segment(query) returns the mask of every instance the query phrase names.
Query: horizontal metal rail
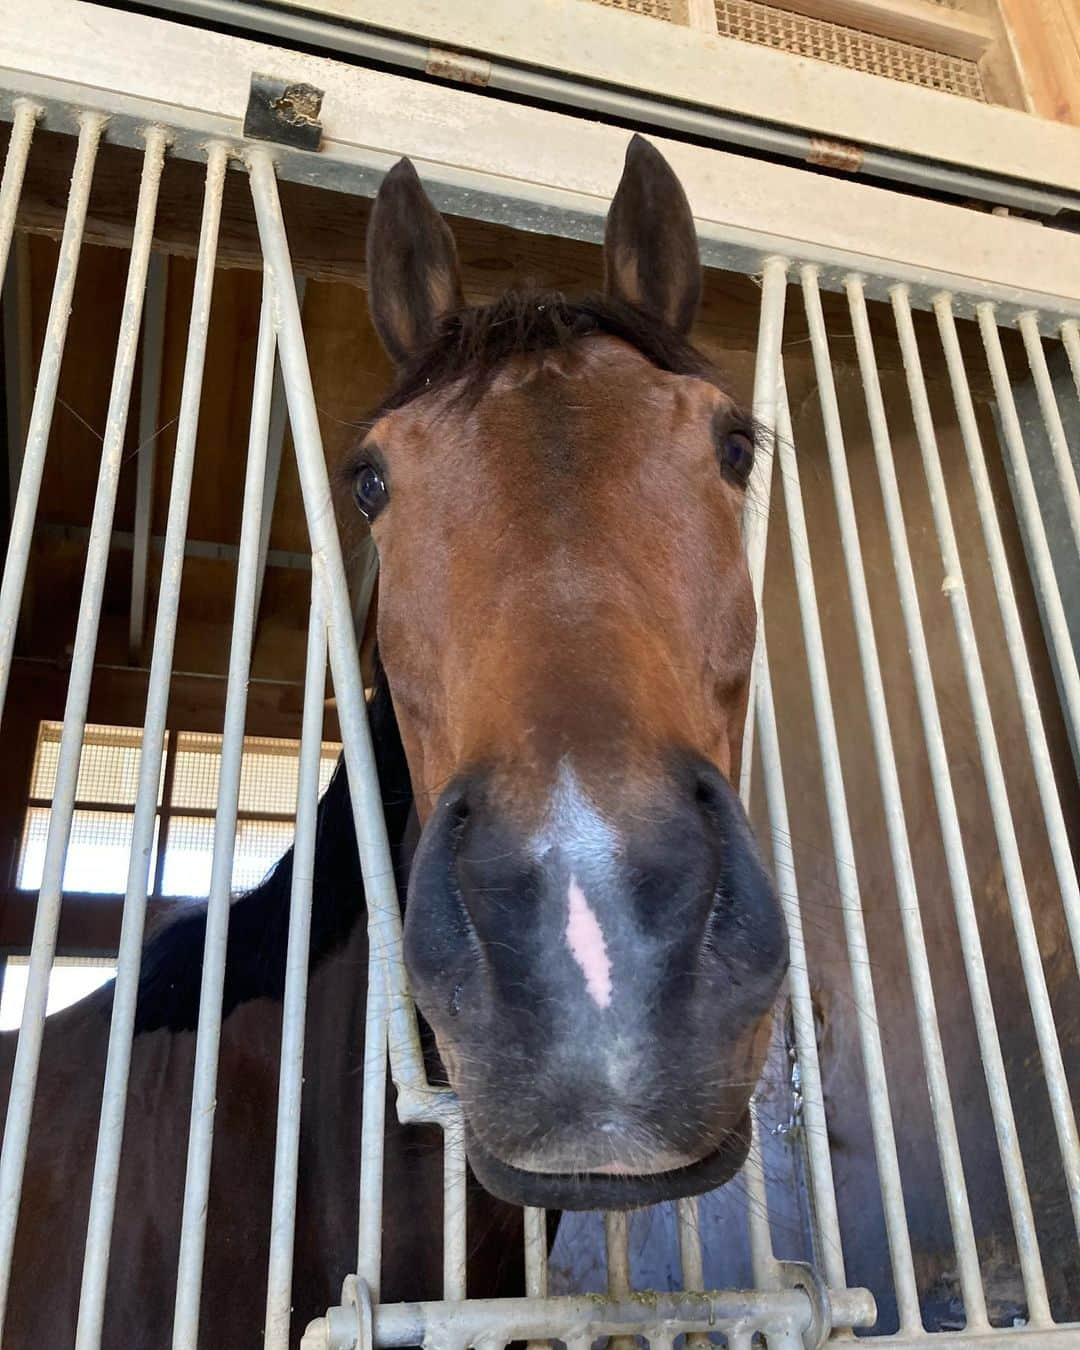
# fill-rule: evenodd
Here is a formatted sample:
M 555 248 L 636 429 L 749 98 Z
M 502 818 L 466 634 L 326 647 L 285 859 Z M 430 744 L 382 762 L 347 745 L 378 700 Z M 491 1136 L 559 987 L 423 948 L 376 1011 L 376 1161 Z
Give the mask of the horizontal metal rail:
M 426 1342 L 462 1350 L 469 1346 L 505 1345 L 509 1340 L 554 1337 L 582 1350 L 600 1336 L 632 1333 L 660 1342 L 691 1331 L 751 1336 L 756 1331 L 768 1337 L 794 1337 L 793 1345 L 800 1345 L 802 1333 L 811 1326 L 812 1303 L 803 1290 L 787 1290 L 764 1293 L 705 1294 L 683 1293 L 638 1293 L 621 1300 L 589 1296 L 562 1296 L 539 1301 L 528 1299 L 473 1299 L 461 1304 L 429 1303 L 382 1305 L 374 1310 L 374 1335 L 377 1346 L 398 1347 Z M 302 1350 L 351 1350 L 356 1344 L 356 1311 L 351 1307 L 330 1308 L 324 1326 L 309 1329 Z M 833 1306 L 838 1325 L 861 1327 L 869 1324 L 875 1315 L 871 1300 L 861 1290 L 834 1297 Z

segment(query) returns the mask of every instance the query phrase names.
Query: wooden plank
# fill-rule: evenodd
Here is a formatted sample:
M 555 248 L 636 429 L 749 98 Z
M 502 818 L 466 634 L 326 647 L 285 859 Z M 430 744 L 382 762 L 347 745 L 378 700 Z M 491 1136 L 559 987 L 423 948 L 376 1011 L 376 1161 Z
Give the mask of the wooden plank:
M 1033 110 L 1043 117 L 1062 123 L 1080 125 L 1080 0 L 1000 0 L 1001 10 L 1008 27 L 1020 68 L 1022 80 Z

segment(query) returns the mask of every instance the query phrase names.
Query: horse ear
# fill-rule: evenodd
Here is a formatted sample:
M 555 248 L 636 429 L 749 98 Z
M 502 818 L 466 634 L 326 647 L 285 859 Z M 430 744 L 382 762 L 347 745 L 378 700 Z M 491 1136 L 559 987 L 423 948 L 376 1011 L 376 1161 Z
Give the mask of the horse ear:
M 370 312 L 381 341 L 395 363 L 402 364 L 433 337 L 443 316 L 464 304 L 456 249 L 451 231 L 424 191 L 412 163 L 404 157 L 386 174 L 377 194 L 368 227 L 366 249 Z
M 649 142 L 635 133 L 628 146 L 623 173 L 607 218 L 604 249 L 606 293 L 664 321 L 684 336 L 692 326 L 700 300 L 702 285 L 701 268 L 693 217 L 683 188 L 667 161 Z

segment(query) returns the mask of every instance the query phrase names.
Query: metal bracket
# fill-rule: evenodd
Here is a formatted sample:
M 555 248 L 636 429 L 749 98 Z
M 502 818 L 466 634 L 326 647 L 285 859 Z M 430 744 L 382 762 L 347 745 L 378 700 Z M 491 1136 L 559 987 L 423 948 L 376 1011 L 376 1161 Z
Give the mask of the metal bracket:
M 811 1304 L 812 1321 L 803 1334 L 804 1350 L 821 1350 L 828 1340 L 833 1326 L 833 1315 L 832 1302 L 827 1284 L 817 1269 L 808 1263 L 793 1261 L 779 1261 L 778 1266 L 784 1287 L 800 1290 L 806 1294 Z
M 356 1350 L 374 1350 L 373 1311 L 371 1292 L 367 1282 L 356 1275 L 349 1275 L 344 1279 L 342 1291 L 342 1305 L 353 1310 L 355 1317 Z
M 288 81 L 278 77 L 252 73 L 243 128 L 245 138 L 278 143 L 296 149 L 316 151 L 321 147 L 322 127 L 319 119 L 324 91 L 306 83 Z

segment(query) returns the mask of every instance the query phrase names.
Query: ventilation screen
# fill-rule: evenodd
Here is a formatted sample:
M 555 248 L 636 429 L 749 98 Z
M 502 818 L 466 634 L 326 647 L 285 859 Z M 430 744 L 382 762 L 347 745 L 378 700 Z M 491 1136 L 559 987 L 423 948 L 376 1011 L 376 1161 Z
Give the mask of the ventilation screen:
M 90 725 L 86 728 L 78 773 L 76 803 L 62 881 L 64 891 L 88 894 L 123 894 L 126 889 L 143 732 L 138 728 Z M 222 736 L 181 731 L 168 735 L 158 796 L 158 814 L 150 870 L 151 892 L 168 897 L 203 897 L 209 894 L 220 774 Z M 256 885 L 291 845 L 298 792 L 299 742 L 292 740 L 251 736 L 244 738 L 235 847 L 233 851 L 231 889 L 244 890 Z M 44 721 L 40 727 L 17 871 L 17 887 L 29 890 L 40 889 L 57 775 L 62 723 Z M 327 788 L 341 747 L 329 742 L 323 745 L 320 769 L 320 793 Z M 163 840 L 164 854 L 159 866 L 158 849 Z
M 684 0 L 596 0 L 596 2 L 611 7 L 661 20 L 685 25 L 688 21 L 687 7 Z
M 979 69 L 975 62 L 818 19 L 810 18 L 758 0 L 715 0 L 718 32 L 723 36 L 762 45 L 872 74 L 981 101 L 987 101 Z

